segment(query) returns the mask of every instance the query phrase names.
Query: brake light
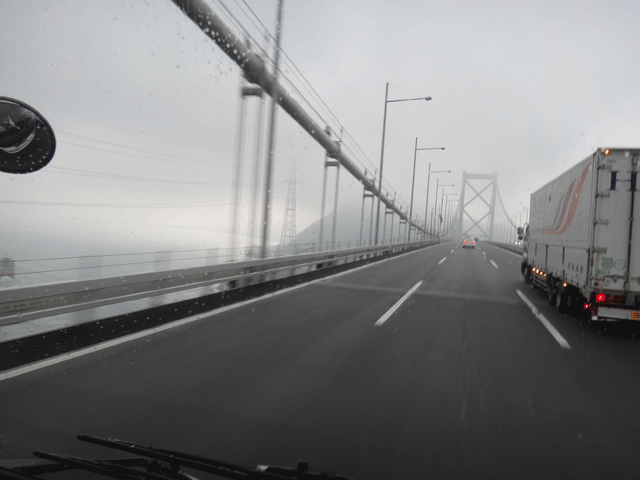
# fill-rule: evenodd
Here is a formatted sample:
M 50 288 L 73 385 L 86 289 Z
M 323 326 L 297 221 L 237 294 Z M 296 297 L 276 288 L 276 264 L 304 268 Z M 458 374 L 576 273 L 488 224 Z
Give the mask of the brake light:
M 587 303 L 586 302 L 583 306 L 583 307 L 585 310 L 589 309 L 589 304 Z
M 597 294 L 596 297 L 596 301 L 597 303 L 601 303 L 606 301 L 606 295 L 604 294 Z
M 463 240 L 463 244 L 466 244 L 468 242 L 464 241 Z
M 475 241 L 472 241 L 473 246 L 475 243 Z

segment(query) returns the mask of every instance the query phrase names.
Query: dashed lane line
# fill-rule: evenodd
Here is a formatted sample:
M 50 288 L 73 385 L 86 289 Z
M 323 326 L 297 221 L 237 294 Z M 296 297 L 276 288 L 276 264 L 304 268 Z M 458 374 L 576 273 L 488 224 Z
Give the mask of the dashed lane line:
M 537 308 L 520 290 L 515 290 L 520 297 L 531 310 L 533 313 L 540 321 L 559 344 L 562 348 L 567 349 L 572 349 L 568 343 L 564 338 Z
M 417 284 L 413 287 L 399 300 L 379 319 L 375 322 L 374 326 L 380 326 L 400 307 L 419 287 L 423 282 L 421 279 Z

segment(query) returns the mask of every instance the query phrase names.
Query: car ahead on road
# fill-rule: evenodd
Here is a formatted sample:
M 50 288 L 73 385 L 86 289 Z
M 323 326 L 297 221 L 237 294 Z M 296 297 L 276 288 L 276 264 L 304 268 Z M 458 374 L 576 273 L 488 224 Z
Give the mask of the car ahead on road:
M 475 248 L 476 240 L 470 237 L 466 237 L 462 239 L 462 248 L 467 248 L 467 247 L 471 248 Z

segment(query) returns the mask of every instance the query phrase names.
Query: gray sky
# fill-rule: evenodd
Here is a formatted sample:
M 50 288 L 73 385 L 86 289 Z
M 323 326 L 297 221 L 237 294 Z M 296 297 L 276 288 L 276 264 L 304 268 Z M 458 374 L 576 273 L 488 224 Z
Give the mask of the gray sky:
M 414 211 L 423 217 L 428 162 L 434 170 L 453 170 L 439 181 L 457 184 L 446 191 L 459 193 L 462 173 L 498 173 L 500 192 L 511 215 L 528 206 L 529 194 L 600 147 L 639 146 L 640 120 L 634 109 L 640 102 L 640 32 L 635 24 L 640 15 L 640 3 L 631 1 L 590 2 L 586 1 L 451 2 L 343 0 L 285 2 L 283 48 L 364 152 L 353 157 L 364 168 L 377 168 L 379 162 L 385 83 L 390 82 L 390 99 L 432 95 L 433 101 L 389 104 L 384 176 L 406 203 L 410 199 L 414 140 L 419 136 L 419 147 L 446 147 L 446 151 L 419 152 Z M 39 244 L 64 243 L 78 252 L 224 247 L 228 239 L 230 189 L 238 107 L 239 69 L 168 0 L 132 2 L 5 0 L 0 21 L 0 94 L 28 102 L 46 116 L 56 132 L 59 148 L 49 168 L 23 177 L 0 174 L 0 200 L 5 202 L 0 227 L 4 249 L 32 254 Z M 277 162 L 273 183 L 274 205 L 272 240 L 279 241 L 289 168 L 299 170 L 297 231 L 319 218 L 323 151 L 283 112 L 278 115 Z M 209 0 L 209 4 L 239 34 L 243 34 L 225 10 L 226 6 L 259 44 L 263 41 L 258 20 L 246 15 L 248 4 L 271 31 L 275 22 L 276 0 Z M 248 199 L 256 100 L 249 102 L 243 198 Z M 342 171 L 340 203 L 360 201 L 361 187 Z M 339 128 L 314 100 L 310 102 L 323 115 L 317 121 Z M 287 64 L 283 72 L 301 91 L 304 87 Z M 246 232 L 247 207 L 241 222 Z

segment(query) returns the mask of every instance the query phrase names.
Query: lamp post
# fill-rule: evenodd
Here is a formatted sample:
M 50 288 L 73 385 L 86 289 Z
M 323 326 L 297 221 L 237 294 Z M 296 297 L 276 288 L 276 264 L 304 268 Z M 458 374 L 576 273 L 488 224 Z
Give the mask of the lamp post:
M 417 151 L 420 150 L 445 150 L 445 147 L 436 147 L 418 148 L 417 146 L 418 140 L 417 136 L 415 140 L 414 154 L 413 173 L 412 180 L 411 199 L 410 204 L 409 221 L 412 221 L 412 216 L 414 193 L 415 175 Z M 409 230 L 408 241 L 411 241 L 411 226 L 409 226 Z M 430 169 L 430 163 L 429 166 Z M 428 190 L 427 193 L 428 196 Z
M 451 196 L 455 196 L 458 194 L 453 193 L 449 193 L 447 194 L 443 194 L 443 197 L 447 197 L 446 199 L 446 206 L 444 209 L 444 223 L 443 221 L 444 228 L 443 232 L 446 233 L 448 229 L 449 211 L 449 198 L 447 198 Z
M 430 170 L 431 166 L 431 162 L 429 165 L 429 169 L 427 187 L 427 194 L 425 210 L 425 236 L 426 234 L 427 227 L 428 209 L 429 191 L 430 183 L 430 176 L 433 172 L 433 174 L 447 173 L 451 173 L 451 171 L 432 171 Z M 432 222 L 429 222 L 430 226 Z M 437 192 L 436 195 L 437 197 Z
M 432 97 L 424 97 L 401 99 L 388 100 L 388 90 L 389 84 L 387 81 L 386 85 L 385 96 L 385 100 L 383 120 L 382 142 L 381 147 L 381 156 L 380 160 L 378 198 L 376 220 L 375 245 L 378 245 L 380 208 L 382 193 L 383 169 L 384 151 L 386 128 L 386 123 L 387 107 L 388 103 L 421 100 L 430 101 Z
M 438 213 L 437 204 L 437 198 L 439 186 L 440 187 L 455 186 L 455 184 L 446 184 L 440 185 L 439 183 L 439 179 L 437 179 L 437 184 L 435 200 L 436 203 L 435 206 L 434 216 L 437 217 Z M 432 225 L 432 230 L 436 230 L 434 225 L 433 227 Z M 437 223 L 437 219 L 436 217 L 436 222 L 433 223 Z
M 438 227 L 437 232 L 438 230 L 438 236 L 440 236 L 444 226 L 443 217 L 444 197 L 451 194 L 445 194 L 444 187 L 441 193 L 440 211 L 438 216 L 439 220 Z M 442 187 L 448 186 L 446 185 L 442 185 Z

